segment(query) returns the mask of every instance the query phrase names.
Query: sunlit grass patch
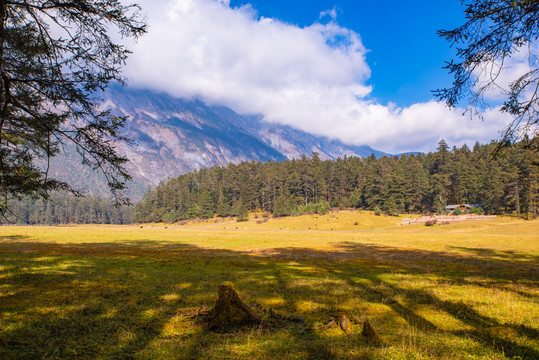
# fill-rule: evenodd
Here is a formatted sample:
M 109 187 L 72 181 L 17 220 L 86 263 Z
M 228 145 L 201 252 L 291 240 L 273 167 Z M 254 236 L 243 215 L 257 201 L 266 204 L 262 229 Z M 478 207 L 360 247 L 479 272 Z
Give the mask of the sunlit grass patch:
M 467 324 L 458 318 L 447 312 L 442 309 L 434 307 L 430 305 L 419 305 L 413 308 L 414 313 L 429 322 L 433 324 L 435 327 L 444 332 L 473 330 L 473 326 Z

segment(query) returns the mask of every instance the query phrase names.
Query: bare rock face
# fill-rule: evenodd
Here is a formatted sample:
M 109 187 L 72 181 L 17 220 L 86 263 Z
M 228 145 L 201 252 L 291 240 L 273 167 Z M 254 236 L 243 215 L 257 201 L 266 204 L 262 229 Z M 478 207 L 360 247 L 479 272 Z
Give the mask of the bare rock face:
M 175 98 L 166 94 L 147 90 L 124 88 L 116 85 L 110 87 L 102 94 L 103 102 L 100 110 L 110 110 L 113 115 L 127 118 L 122 135 L 133 141 L 114 144 L 119 154 L 129 160 L 125 167 L 133 179 L 127 184 L 130 190 L 127 195 L 135 202 L 141 199 L 148 187 L 155 187 L 162 181 L 196 170 L 213 166 L 226 166 L 231 163 L 239 163 L 245 161 L 281 161 L 310 155 L 315 151 L 322 160 L 348 156 L 364 157 L 373 154 L 380 156 L 384 154 L 367 146 L 354 146 L 346 145 L 339 141 L 313 135 L 286 125 L 265 122 L 261 115 L 241 115 L 228 108 L 221 106 L 211 106 L 200 101 Z M 88 194 L 105 196 L 109 195 L 105 177 L 97 172 L 90 174 L 81 163 L 81 158 L 74 147 L 66 147 L 64 156 L 56 158 L 50 169 L 55 178 L 72 184 L 78 189 Z

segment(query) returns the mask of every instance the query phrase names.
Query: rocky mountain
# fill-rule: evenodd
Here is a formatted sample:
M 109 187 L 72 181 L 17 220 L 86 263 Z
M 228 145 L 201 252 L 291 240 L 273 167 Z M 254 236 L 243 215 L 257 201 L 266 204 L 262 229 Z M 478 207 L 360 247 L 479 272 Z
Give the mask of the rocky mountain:
M 223 106 L 209 106 L 198 100 L 188 100 L 175 98 L 168 95 L 147 90 L 136 90 L 118 86 L 110 86 L 103 95 L 103 107 L 111 110 L 114 114 L 128 117 L 125 129 L 126 136 L 135 141 L 135 145 L 118 144 L 118 151 L 129 158 L 128 170 L 133 177 L 130 195 L 135 201 L 140 198 L 145 188 L 156 186 L 160 181 L 201 168 L 252 160 L 261 161 L 280 161 L 299 157 L 317 152 L 321 159 L 333 159 L 346 156 L 357 156 L 364 157 L 373 154 L 380 156 L 384 154 L 367 146 L 349 146 L 337 141 L 315 136 L 286 126 L 264 122 L 261 116 L 243 116 Z M 99 184 L 99 176 L 88 177 L 93 184 L 82 185 L 91 193 L 103 193 L 105 187 Z M 75 172 L 86 171 L 77 165 L 76 156 L 72 154 L 60 160 Z M 63 179 L 61 167 L 56 175 Z M 79 184 L 81 179 L 76 177 Z

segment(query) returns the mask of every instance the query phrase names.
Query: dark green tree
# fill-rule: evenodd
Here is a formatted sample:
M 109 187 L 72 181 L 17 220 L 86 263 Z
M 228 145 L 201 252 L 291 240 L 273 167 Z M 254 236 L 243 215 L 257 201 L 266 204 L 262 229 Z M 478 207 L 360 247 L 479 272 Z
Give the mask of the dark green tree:
M 419 213 L 423 211 L 425 206 L 425 198 L 428 191 L 428 176 L 420 159 L 414 155 L 409 156 L 404 156 L 399 160 L 405 164 L 403 164 L 404 172 L 404 182 L 405 180 L 404 193 L 405 198 L 404 200 L 405 212 L 411 213 L 415 212 Z
M 99 110 L 97 92 L 105 88 L 111 81 L 124 82 L 119 72 L 129 52 L 125 47 L 112 41 L 110 31 L 116 28 L 123 37 L 138 37 L 146 31 L 137 5 L 124 5 L 119 1 L 69 0 L 10 0 L 0 2 L 0 195 L 3 200 L 0 204 L 0 212 L 4 212 L 10 197 L 20 198 L 25 195 L 36 197 L 48 198 L 51 191 L 57 189 L 74 191 L 69 184 L 55 180 L 49 176 L 49 160 L 60 153 L 64 144 L 74 144 L 81 155 L 83 164 L 104 172 L 111 190 L 119 202 L 126 200 L 121 191 L 129 176 L 123 167 L 127 160 L 117 154 L 113 143 L 126 140 L 119 133 L 125 120 Z M 41 161 L 46 165 L 40 167 L 37 160 Z
M 274 211 L 273 213 L 274 217 L 278 217 L 289 216 L 291 213 L 291 208 L 289 199 L 283 194 L 282 194 L 277 197 Z
M 224 198 L 224 196 L 220 196 L 217 205 L 216 211 L 216 215 L 220 217 L 224 217 L 231 216 L 233 212 L 232 208 L 229 204 Z
M 439 143 L 436 153 L 432 154 L 433 162 L 430 169 L 431 179 L 431 193 L 432 205 L 436 210 L 440 211 L 444 210 L 450 196 L 451 178 L 450 180 L 452 162 L 451 164 L 452 153 L 448 149 L 448 145 L 443 138 Z
M 203 219 L 208 219 L 213 217 L 215 213 L 214 208 L 215 201 L 212 195 L 209 190 L 205 188 L 200 191 L 198 203 L 199 205 L 199 212 L 198 216 Z
M 373 156 L 369 156 L 365 161 L 366 163 L 364 167 L 365 176 L 365 180 L 363 188 L 363 196 L 366 207 L 370 209 L 380 206 L 389 180 L 387 176 L 388 174 L 388 167 L 389 159 L 385 156 L 380 159 L 377 159 Z
M 249 220 L 248 219 L 248 212 L 247 208 L 242 200 L 240 200 L 242 199 L 238 200 L 234 207 L 233 211 L 235 216 L 237 217 L 237 221 L 240 222 Z
M 125 224 L 131 222 L 132 214 L 132 207 L 128 206 L 116 207 L 112 201 L 91 196 L 83 198 L 64 193 L 55 192 L 51 194 L 49 200 L 25 198 L 21 200 L 11 200 L 9 207 L 10 211 L 6 214 L 6 218 L 0 218 L 0 223 L 37 224 L 71 224 L 80 223 L 87 224 L 91 223 L 104 224 Z

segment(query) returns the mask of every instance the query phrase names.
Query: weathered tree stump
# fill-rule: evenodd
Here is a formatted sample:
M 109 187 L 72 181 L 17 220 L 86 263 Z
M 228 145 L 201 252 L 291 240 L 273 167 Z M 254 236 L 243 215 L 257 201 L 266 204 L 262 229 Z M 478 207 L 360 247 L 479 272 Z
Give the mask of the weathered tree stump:
M 240 327 L 246 325 L 254 325 L 262 323 L 262 319 L 251 310 L 243 301 L 231 282 L 225 282 L 218 287 L 218 296 L 214 307 L 202 315 L 204 317 L 208 330 L 224 330 L 235 327 Z
M 351 335 L 352 333 L 351 321 L 349 318 L 349 314 L 343 311 L 339 311 L 334 314 L 334 318 L 337 323 L 343 332 L 344 332 L 348 335 Z
M 361 334 L 368 339 L 370 343 L 378 343 L 380 342 L 380 338 L 376 330 L 370 323 L 367 318 L 366 318 L 364 322 L 363 323 L 363 329 Z

